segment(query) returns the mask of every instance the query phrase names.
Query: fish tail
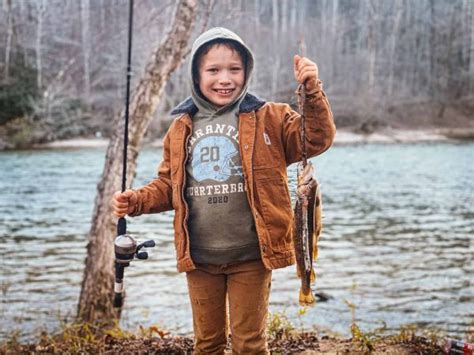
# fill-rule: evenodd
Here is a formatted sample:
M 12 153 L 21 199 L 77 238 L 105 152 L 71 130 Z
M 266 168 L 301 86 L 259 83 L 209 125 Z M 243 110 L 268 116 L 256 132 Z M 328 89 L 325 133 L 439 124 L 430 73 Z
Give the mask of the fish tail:
M 315 298 L 310 288 L 307 294 L 304 293 L 302 288 L 300 289 L 299 300 L 299 304 L 302 306 L 310 306 L 314 305 L 315 301 Z

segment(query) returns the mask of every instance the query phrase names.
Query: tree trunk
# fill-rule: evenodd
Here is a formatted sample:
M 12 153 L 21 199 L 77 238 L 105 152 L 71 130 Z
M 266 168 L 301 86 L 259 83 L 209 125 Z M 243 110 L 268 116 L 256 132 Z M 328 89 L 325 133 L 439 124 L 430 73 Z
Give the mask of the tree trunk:
M 279 4 L 278 0 L 272 0 L 272 35 L 273 43 L 278 43 L 279 35 Z M 272 65 L 271 80 L 271 96 L 272 100 L 276 100 L 276 94 L 277 92 L 279 72 L 280 72 L 279 67 L 280 57 L 281 56 L 277 55 L 275 60 Z
M 5 49 L 5 57 L 4 74 L 5 80 L 8 84 L 10 71 L 9 72 L 10 66 L 10 57 L 11 53 L 12 41 L 14 31 L 12 6 L 11 0 L 6 0 L 5 5 L 6 5 L 7 17 L 7 39 Z
M 291 31 L 295 31 L 296 29 L 297 11 L 298 6 L 297 5 L 292 3 L 290 9 L 291 9 L 290 16 L 290 25 Z
M 437 70 L 437 61 L 436 54 L 437 56 L 436 43 L 437 37 L 436 28 L 436 24 L 435 9 L 434 0 L 430 0 L 429 3 L 429 55 L 429 72 L 430 74 L 428 78 L 428 96 L 436 100 L 438 92 L 438 85 L 439 78 Z
M 42 37 L 44 17 L 46 4 L 45 0 L 41 0 L 36 3 L 37 15 L 37 23 L 36 46 L 36 58 L 37 80 L 37 86 L 40 91 L 43 85 L 42 70 Z
M 394 21 L 393 28 L 390 34 L 390 48 L 389 63 L 388 67 L 389 71 L 388 86 L 388 95 L 391 99 L 394 91 L 394 78 L 396 73 L 397 61 L 397 41 L 399 38 L 399 32 L 403 9 L 403 5 L 402 0 L 396 0 L 395 9 L 396 13 Z
M 468 92 L 470 95 L 474 95 L 474 40 L 474 6 L 471 2 L 470 7 L 470 13 L 468 25 L 469 23 L 471 30 L 470 34 L 467 35 L 471 37 L 469 39 L 470 44 L 469 57 L 469 88 Z
M 330 38 L 328 43 L 332 43 L 331 54 L 332 59 L 328 58 L 330 61 L 334 60 L 338 57 L 338 53 L 340 52 L 339 48 L 339 44 L 341 41 L 338 35 L 338 22 L 339 0 L 333 0 L 332 3 L 331 26 L 331 31 Z M 331 82 L 335 82 L 337 72 L 336 69 L 337 64 L 333 62 L 330 66 L 329 64 L 327 69 L 328 73 L 328 78 L 330 78 Z M 326 60 L 326 63 L 330 63 L 330 62 Z M 323 39 L 326 41 L 328 39 Z
M 91 43 L 90 28 L 89 24 L 90 20 L 90 5 L 89 0 L 83 0 L 80 2 L 81 14 L 81 38 L 82 42 L 83 64 L 83 78 L 84 96 L 88 103 L 90 102 L 90 92 L 91 86 L 90 82 L 91 74 L 90 65 Z
M 110 200 L 114 191 L 119 190 L 121 185 L 122 160 L 123 154 L 123 130 L 124 122 L 123 113 L 118 115 L 113 123 L 116 129 L 107 149 L 106 158 L 103 173 L 98 188 L 87 250 L 87 256 L 77 315 L 79 320 L 89 322 L 103 321 L 107 322 L 120 317 L 120 312 L 116 312 L 113 307 L 114 263 L 113 241 L 116 235 L 116 218 L 113 217 L 110 205 Z M 138 149 L 166 83 L 171 74 L 180 64 L 185 53 L 195 20 L 197 7 L 196 0 L 180 0 L 177 6 L 176 16 L 169 32 L 165 40 L 153 53 L 146 67 L 145 72 L 134 91 L 130 105 L 128 168 L 127 171 L 127 186 L 131 185 L 135 172 Z
M 368 14 L 368 40 L 367 44 L 368 56 L 368 85 L 369 95 L 370 101 L 374 96 L 375 87 L 376 65 L 376 55 L 377 51 L 376 44 L 376 37 L 377 17 L 376 19 L 377 14 L 374 1 L 370 0 L 367 6 L 369 7 Z

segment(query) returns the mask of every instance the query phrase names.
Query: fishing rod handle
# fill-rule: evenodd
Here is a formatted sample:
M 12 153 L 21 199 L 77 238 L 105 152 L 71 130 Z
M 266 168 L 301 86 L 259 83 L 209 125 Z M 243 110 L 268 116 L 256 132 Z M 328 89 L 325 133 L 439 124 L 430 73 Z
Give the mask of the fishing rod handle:
M 117 236 L 124 235 L 126 234 L 127 226 L 126 220 L 125 217 L 120 217 L 117 223 Z
M 125 265 L 115 262 L 115 274 L 114 295 L 114 299 L 113 303 L 115 308 L 120 307 L 118 308 L 122 307 L 123 303 L 123 296 L 124 286 L 123 282 L 124 272 Z
M 114 295 L 114 299 L 113 304 L 114 308 L 121 308 L 123 305 L 123 296 L 122 292 L 115 292 Z

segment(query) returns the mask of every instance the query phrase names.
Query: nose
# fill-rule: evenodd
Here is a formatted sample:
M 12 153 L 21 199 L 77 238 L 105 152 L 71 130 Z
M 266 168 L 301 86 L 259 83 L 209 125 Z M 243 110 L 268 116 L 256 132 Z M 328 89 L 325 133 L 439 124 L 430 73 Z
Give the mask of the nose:
M 228 71 L 222 71 L 220 76 L 219 77 L 219 84 L 224 85 L 230 85 L 231 83 L 229 75 L 230 74 L 226 72 Z

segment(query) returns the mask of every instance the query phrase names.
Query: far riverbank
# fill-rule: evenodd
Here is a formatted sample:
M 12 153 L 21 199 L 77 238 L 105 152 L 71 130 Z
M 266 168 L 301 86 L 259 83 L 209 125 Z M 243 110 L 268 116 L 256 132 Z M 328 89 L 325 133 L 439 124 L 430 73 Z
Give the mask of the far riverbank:
M 365 134 L 345 129 L 339 129 L 336 134 L 334 145 L 382 144 L 411 143 L 445 142 L 466 141 L 474 141 L 474 128 L 463 128 L 451 129 L 445 128 L 443 129 L 420 129 L 416 130 L 388 129 L 379 130 L 371 134 Z M 34 149 L 40 149 L 47 148 L 51 149 L 76 148 L 94 148 L 107 147 L 109 140 L 105 138 L 81 137 L 64 140 L 61 140 L 33 146 Z M 144 145 L 151 147 L 162 147 L 162 138 L 147 140 Z

